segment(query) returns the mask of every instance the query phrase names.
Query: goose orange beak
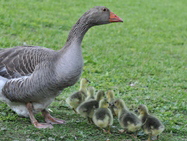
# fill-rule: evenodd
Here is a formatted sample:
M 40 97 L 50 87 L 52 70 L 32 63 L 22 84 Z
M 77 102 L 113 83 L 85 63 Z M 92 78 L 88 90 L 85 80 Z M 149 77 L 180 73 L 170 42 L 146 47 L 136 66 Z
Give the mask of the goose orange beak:
M 112 12 L 110 12 L 110 15 L 109 22 L 123 22 L 123 20 L 115 14 Z

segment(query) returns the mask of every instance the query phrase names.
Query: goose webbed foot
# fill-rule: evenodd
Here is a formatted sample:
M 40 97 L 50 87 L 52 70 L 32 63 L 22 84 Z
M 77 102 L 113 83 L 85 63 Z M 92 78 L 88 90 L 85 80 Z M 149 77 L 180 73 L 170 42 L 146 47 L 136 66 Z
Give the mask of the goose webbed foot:
M 119 129 L 121 130 L 118 130 L 120 134 L 124 133 L 125 132 L 126 134 L 127 130 L 123 129 Z
M 108 130 L 102 129 L 104 133 L 106 133 L 111 134 L 110 130 Z
M 51 124 L 47 123 L 40 123 L 37 122 L 33 123 L 36 128 L 42 129 L 43 127 L 43 129 L 48 128 L 53 128 L 53 126 Z
M 32 111 L 33 111 L 33 107 L 31 103 L 27 103 L 26 106 L 28 110 L 30 119 L 32 124 L 37 128 L 41 129 L 44 128 L 53 128 L 53 126 L 51 124 L 47 123 L 40 123 L 36 120 Z
M 42 115 L 44 116 L 45 120 L 48 124 L 65 124 L 65 121 L 57 118 L 52 117 L 48 111 L 44 109 L 43 111 L 42 109 Z

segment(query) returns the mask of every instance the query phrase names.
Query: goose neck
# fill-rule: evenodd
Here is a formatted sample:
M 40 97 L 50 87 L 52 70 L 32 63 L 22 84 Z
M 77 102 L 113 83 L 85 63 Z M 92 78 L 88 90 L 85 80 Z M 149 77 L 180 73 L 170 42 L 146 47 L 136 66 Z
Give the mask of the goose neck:
M 88 24 L 89 23 L 82 21 L 84 20 L 79 19 L 77 22 L 72 28 L 69 34 L 67 39 L 66 44 L 68 44 L 75 41 L 80 44 L 81 44 L 83 38 L 85 34 L 92 25 Z
M 79 91 L 83 91 L 86 95 L 87 91 L 86 86 L 82 86 L 82 84 L 79 90 Z

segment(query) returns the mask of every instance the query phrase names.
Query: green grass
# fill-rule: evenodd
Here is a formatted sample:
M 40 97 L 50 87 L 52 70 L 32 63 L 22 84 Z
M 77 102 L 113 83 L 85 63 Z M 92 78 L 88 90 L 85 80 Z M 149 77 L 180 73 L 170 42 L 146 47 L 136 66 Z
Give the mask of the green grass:
M 87 33 L 82 43 L 83 53 L 85 64 L 82 76 L 87 78 L 93 82 L 89 85 L 96 87 L 96 89 L 102 89 L 106 90 L 113 89 L 116 96 L 125 100 L 128 107 L 134 108 L 141 104 L 147 104 L 150 111 L 152 113 L 162 120 L 166 128 L 160 138 L 161 141 L 184 141 L 187 137 L 187 63 L 187 27 L 186 16 L 187 18 L 186 0 L 157 0 L 153 1 L 147 0 L 143 0 L 123 1 L 125 0 L 111 1 L 104 0 L 101 2 L 98 0 L 93 0 L 88 2 L 73 0 L 69 1 L 57 0 L 54 1 L 50 0 L 15 0 L 0 0 L 0 48 L 6 48 L 25 44 L 43 46 L 57 50 L 63 47 L 69 31 L 73 25 L 85 11 L 97 5 L 105 5 L 124 20 L 124 23 L 118 23 L 94 27 Z M 83 141 L 104 141 L 108 138 L 112 141 L 125 141 L 133 138 L 125 134 L 120 134 L 115 130 L 120 127 L 116 119 L 114 123 L 113 134 L 109 135 L 101 132 L 93 125 L 88 124 L 86 120 L 75 114 L 68 107 L 64 100 L 67 96 L 78 89 L 79 83 L 63 91 L 50 106 L 53 111 L 52 115 L 67 120 L 67 125 L 54 125 L 53 129 L 38 130 L 31 125 L 29 119 L 19 117 L 13 112 L 9 108 L 6 104 L 0 102 L 0 141 L 16 140 L 23 141 L 38 140 L 36 141 L 59 140 L 70 141 L 74 140 Z M 143 140 L 148 138 L 141 133 L 138 139 Z M 42 116 L 38 113 L 37 119 L 42 122 L 43 120 Z M 130 84 L 136 84 L 132 87 Z

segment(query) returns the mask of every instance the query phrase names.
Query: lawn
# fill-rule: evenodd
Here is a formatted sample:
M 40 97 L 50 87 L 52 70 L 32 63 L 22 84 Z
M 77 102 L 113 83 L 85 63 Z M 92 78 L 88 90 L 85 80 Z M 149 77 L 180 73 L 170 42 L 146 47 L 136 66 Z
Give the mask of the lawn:
M 164 124 L 166 128 L 160 137 L 160 141 L 182 141 L 187 140 L 187 72 L 187 13 L 187 0 L 157 0 L 153 1 L 147 0 L 120 0 L 116 1 L 112 0 L 104 0 L 101 2 L 98 0 L 94 0 L 87 2 L 83 0 L 73 0 L 69 1 L 61 0 L 15 0 L 0 0 L 0 48 L 5 48 L 23 45 L 30 45 L 43 46 L 57 50 L 63 47 L 71 28 L 82 14 L 89 9 L 95 6 L 101 5 L 106 6 L 125 21 L 122 23 L 117 23 L 95 27 L 91 28 L 85 36 L 82 44 L 84 60 L 84 70 L 82 76 L 91 80 L 90 86 L 94 86 L 97 90 L 102 89 L 106 91 L 110 89 L 115 90 L 115 97 L 124 99 L 128 107 L 134 110 L 140 104 L 146 104 L 152 114 L 157 116 Z M 31 124 L 29 119 L 17 116 L 6 104 L 0 102 L 0 141 L 51 141 L 55 140 L 74 141 L 72 140 L 85 141 L 106 141 L 108 138 L 111 141 L 127 141 L 134 140 L 129 134 L 119 134 L 117 131 L 120 127 L 116 118 L 115 119 L 111 135 L 104 133 L 97 129 L 95 125 L 91 125 L 83 118 L 73 112 L 64 101 L 68 95 L 79 89 L 79 82 L 74 85 L 64 90 L 49 107 L 52 111 L 53 116 L 66 120 L 68 124 L 62 125 L 54 125 L 54 129 L 49 129 L 41 130 L 37 129 Z M 136 140 L 144 140 L 148 137 L 140 131 Z M 43 118 L 40 114 L 36 114 L 37 119 L 42 122 Z

